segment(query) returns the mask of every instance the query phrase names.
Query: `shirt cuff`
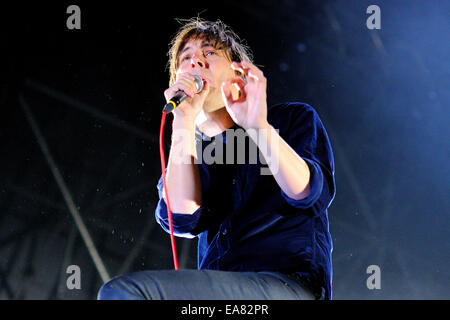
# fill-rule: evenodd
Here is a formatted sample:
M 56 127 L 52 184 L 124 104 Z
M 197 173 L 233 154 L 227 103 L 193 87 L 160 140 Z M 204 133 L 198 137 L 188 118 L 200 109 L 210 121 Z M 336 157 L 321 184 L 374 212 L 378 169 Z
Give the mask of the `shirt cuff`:
M 309 168 L 310 172 L 310 192 L 309 196 L 305 198 L 300 200 L 296 200 L 291 198 L 280 188 L 281 194 L 288 204 L 296 208 L 301 209 L 306 209 L 311 207 L 319 198 L 322 192 L 324 179 L 322 171 L 319 165 L 315 162 L 311 160 L 306 158 L 302 158 L 307 164 Z
M 203 210 L 203 207 L 199 207 L 193 214 L 184 214 L 176 213 L 172 212 L 172 218 L 174 233 L 177 237 L 192 238 L 197 236 L 191 233 L 197 225 L 199 219 Z M 155 212 L 155 217 L 157 221 L 166 232 L 170 233 L 168 214 L 167 206 L 163 198 L 163 189 L 162 174 L 157 185 L 158 192 L 159 196 L 159 200 Z
M 196 227 L 203 210 L 203 207 L 199 207 L 193 214 L 181 214 L 172 212 L 172 218 L 174 233 L 175 236 L 186 238 L 192 238 L 197 235 L 192 233 Z M 162 229 L 168 233 L 170 233 L 170 230 L 167 207 L 165 201 L 161 198 L 158 203 L 155 213 L 156 218 L 157 222 L 161 225 Z

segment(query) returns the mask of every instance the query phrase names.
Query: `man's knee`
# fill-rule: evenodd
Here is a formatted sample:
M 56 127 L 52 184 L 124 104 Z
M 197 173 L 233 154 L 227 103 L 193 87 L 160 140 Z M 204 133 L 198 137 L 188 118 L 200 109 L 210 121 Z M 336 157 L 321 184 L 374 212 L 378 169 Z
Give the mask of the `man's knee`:
M 136 283 L 126 276 L 120 276 L 110 280 L 103 285 L 99 290 L 97 297 L 98 300 L 140 300 L 145 298 L 141 291 L 136 284 Z

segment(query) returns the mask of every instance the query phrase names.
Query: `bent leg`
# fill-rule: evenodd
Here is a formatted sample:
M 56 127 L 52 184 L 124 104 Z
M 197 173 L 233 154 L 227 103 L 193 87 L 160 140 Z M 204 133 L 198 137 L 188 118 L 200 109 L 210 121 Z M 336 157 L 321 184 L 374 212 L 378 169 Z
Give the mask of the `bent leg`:
M 98 296 L 99 300 L 121 299 L 182 300 L 263 300 L 271 299 L 281 300 L 314 299 L 312 293 L 292 277 L 273 272 L 238 272 L 207 270 L 152 270 L 132 273 L 114 278 L 101 287 Z

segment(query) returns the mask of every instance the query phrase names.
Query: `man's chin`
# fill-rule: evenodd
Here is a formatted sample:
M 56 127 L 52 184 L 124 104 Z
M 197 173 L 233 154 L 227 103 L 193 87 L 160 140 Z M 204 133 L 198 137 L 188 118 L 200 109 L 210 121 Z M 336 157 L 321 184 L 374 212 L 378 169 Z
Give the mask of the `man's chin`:
M 223 103 L 208 103 L 206 100 L 203 106 L 203 111 L 206 112 L 213 112 L 221 109 L 225 107 Z

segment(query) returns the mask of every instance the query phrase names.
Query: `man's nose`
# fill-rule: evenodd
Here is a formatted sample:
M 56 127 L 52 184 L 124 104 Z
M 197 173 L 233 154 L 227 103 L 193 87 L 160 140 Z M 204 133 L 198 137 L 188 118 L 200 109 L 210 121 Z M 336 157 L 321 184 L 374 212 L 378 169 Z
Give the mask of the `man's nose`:
M 199 57 L 197 55 L 193 55 L 191 59 L 191 64 L 192 68 L 200 67 L 201 68 L 206 68 L 207 66 L 207 65 L 206 61 L 204 61 Z

